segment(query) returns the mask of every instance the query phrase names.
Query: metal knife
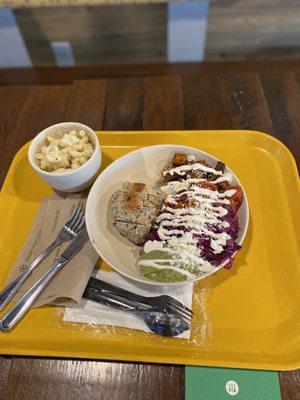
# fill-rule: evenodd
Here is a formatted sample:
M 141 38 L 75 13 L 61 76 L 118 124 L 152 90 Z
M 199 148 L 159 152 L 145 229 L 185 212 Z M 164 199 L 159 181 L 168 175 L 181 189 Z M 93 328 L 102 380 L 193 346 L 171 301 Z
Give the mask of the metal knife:
M 4 316 L 0 321 L 0 329 L 4 332 L 9 332 L 14 327 L 30 308 L 44 290 L 67 262 L 73 258 L 81 249 L 88 238 L 85 226 L 82 230 L 66 249 L 52 264 L 49 268 L 30 289 L 26 292 Z

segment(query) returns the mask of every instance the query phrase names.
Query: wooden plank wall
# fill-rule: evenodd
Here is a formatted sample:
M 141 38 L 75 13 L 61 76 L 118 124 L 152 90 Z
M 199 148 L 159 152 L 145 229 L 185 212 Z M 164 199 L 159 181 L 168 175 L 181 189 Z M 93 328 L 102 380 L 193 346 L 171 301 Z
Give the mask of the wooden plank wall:
M 15 15 L 28 48 L 29 53 L 35 65 L 54 65 L 55 61 L 50 46 L 50 41 L 70 41 L 76 64 L 81 65 L 99 63 L 131 63 L 154 62 L 166 62 L 167 52 L 167 19 L 166 4 L 155 4 L 135 5 L 116 5 L 43 8 L 21 9 L 15 10 Z
M 205 58 L 210 61 L 215 60 L 228 59 L 232 60 L 236 59 L 287 58 L 300 58 L 300 0 L 210 0 L 210 11 L 207 29 L 207 37 Z
M 138 63 L 167 62 L 167 4 L 132 4 L 130 5 L 116 5 L 19 9 L 15 10 L 15 14 L 29 51 L 31 57 L 35 65 L 54 65 L 55 61 L 50 46 L 50 41 L 69 41 L 72 47 L 76 64 L 80 65 L 100 63 Z M 206 61 L 227 59 L 296 58 L 300 58 L 300 0 L 210 0 L 210 8 L 208 20 L 205 57 Z

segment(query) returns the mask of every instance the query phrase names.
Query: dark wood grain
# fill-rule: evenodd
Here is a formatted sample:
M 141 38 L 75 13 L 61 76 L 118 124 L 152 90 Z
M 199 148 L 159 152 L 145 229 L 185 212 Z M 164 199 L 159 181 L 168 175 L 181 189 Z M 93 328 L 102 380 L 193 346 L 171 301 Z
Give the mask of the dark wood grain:
M 297 85 L 300 90 L 300 73 L 297 73 L 297 72 L 293 74 L 296 82 L 297 82 Z M 290 70 L 289 72 L 291 72 Z
M 179 77 L 160 77 L 156 78 L 145 78 L 144 118 L 143 125 L 144 130 L 162 130 L 167 129 L 172 130 L 176 130 L 184 129 L 183 106 L 182 98 L 181 81 Z
M 232 124 L 230 116 L 223 107 L 221 88 L 221 76 L 200 76 L 195 76 L 183 77 L 183 97 L 184 109 L 185 125 L 187 129 L 232 129 Z
M 300 398 L 300 370 L 295 370 L 297 371 L 292 371 L 280 372 L 279 374 L 282 399 L 287 400 L 299 400 Z
M 267 103 L 262 92 L 258 77 L 253 74 L 242 74 L 238 75 L 208 76 L 192 76 L 183 78 L 184 86 L 183 90 L 186 127 L 190 129 L 247 129 L 264 131 L 271 134 L 273 130 Z
M 7 385 L 8 377 L 9 377 L 10 369 L 11 365 L 13 362 L 10 358 L 4 357 L 0 357 L 0 400 L 3 400 L 4 398 L 4 390 Z
M 106 85 L 106 81 L 102 80 L 75 81 L 71 89 L 65 118 L 69 121 L 79 121 L 95 129 L 101 130 L 103 126 L 103 121 L 105 105 Z
M 273 130 L 272 123 L 267 103 L 262 92 L 258 76 L 254 74 L 240 74 L 238 75 L 223 76 L 221 81 L 222 83 L 222 98 L 223 110 L 226 110 L 231 119 L 232 129 L 239 129 L 260 130 L 272 134 Z
M 104 64 L 76 67 L 66 67 L 62 68 L 48 67 L 27 68 L 5 69 L 0 69 L 0 85 L 8 85 L 67 84 L 71 84 L 76 80 L 112 78 L 159 76 L 167 76 L 174 75 L 178 76 L 185 75 L 210 75 L 233 74 L 238 74 L 242 72 L 257 73 L 300 72 L 300 60 L 262 60 L 258 61 L 250 60 L 245 61 L 208 62 L 200 63 L 161 63 L 145 64 L 123 65 L 114 65 Z
M 187 74 L 180 77 L 135 78 L 97 81 L 76 82 L 72 85 L 0 87 L 0 174 L 1 184 L 16 151 L 28 140 L 45 127 L 54 123 L 69 120 L 80 120 L 97 129 L 181 129 L 185 126 L 191 129 L 214 129 L 237 128 L 263 130 L 275 135 L 285 142 L 299 161 L 300 92 L 294 75 L 289 73 L 256 75 L 252 74 L 233 74 L 228 75 L 195 75 Z M 184 400 L 184 367 L 168 365 L 157 365 L 93 361 L 59 360 L 36 358 L 1 357 L 0 362 L 0 400 L 23 399 L 117 399 L 123 400 L 132 399 L 165 399 Z M 299 399 L 299 371 L 280 373 L 282 400 L 292 400 Z
M 108 81 L 107 90 L 105 114 L 104 127 L 105 130 L 143 130 L 143 109 L 144 87 L 144 81 L 138 77 L 133 79 L 117 79 Z
M 1 139 L 1 158 L 0 181 L 1 185 L 15 153 L 19 148 L 43 129 L 52 124 L 65 121 L 69 98 L 71 90 L 71 86 L 51 86 L 51 90 L 46 86 L 34 86 L 32 87 L 26 87 L 0 88 L 0 123 L 1 131 L 0 135 Z
M 261 82 L 264 94 L 267 101 L 273 123 L 274 132 L 275 136 L 283 142 L 291 150 L 299 164 L 300 154 L 300 115 L 299 111 L 300 107 L 300 92 L 297 83 L 293 74 L 289 73 L 287 74 L 265 74 L 261 76 Z
M 0 400 L 8 400 L 57 399 L 72 400 L 76 399 L 85 400 L 104 400 L 108 399 L 131 400 L 159 399 L 164 400 L 173 399 L 178 400 L 183 398 L 184 388 L 183 376 L 179 367 L 165 366 L 157 366 L 142 364 L 113 363 L 107 362 L 67 360 L 16 358 L 11 363 L 11 367 L 8 374 L 4 396 Z

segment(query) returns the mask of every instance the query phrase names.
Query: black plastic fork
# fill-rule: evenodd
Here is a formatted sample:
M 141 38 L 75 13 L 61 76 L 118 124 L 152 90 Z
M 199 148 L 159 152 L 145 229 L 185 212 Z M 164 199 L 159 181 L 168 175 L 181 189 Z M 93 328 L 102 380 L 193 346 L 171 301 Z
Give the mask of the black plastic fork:
M 86 287 L 83 297 L 87 299 L 104 305 L 116 309 L 133 313 L 142 318 L 150 330 L 155 333 L 162 336 L 177 336 L 185 331 L 190 329 L 190 323 L 188 322 L 177 313 L 175 314 L 162 312 L 154 307 L 129 300 L 124 298 L 125 297 L 110 293 L 105 293 L 100 289 Z
M 168 295 L 152 296 L 151 297 L 139 295 L 135 293 L 129 291 L 106 282 L 102 280 L 91 277 L 88 283 L 87 288 L 97 289 L 103 292 L 103 293 L 114 294 L 118 296 L 124 297 L 125 299 L 154 307 L 162 312 L 168 313 L 169 312 L 179 315 L 189 321 L 190 321 L 193 315 L 193 311 L 179 301 Z

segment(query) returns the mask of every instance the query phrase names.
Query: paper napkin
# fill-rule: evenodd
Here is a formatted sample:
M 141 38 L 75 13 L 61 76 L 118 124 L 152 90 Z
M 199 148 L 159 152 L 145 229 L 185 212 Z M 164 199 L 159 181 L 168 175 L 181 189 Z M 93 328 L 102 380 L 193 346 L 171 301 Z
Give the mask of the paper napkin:
M 51 197 L 43 200 L 33 222 L 32 227 L 5 283 L 5 287 L 16 278 L 24 268 L 27 268 L 30 264 L 55 238 L 58 232 L 68 219 L 72 209 L 79 201 L 86 201 L 79 195 L 69 195 L 65 197 L 55 194 Z M 91 243 L 87 241 L 79 253 L 71 260 L 66 264 L 41 295 L 33 306 L 38 307 L 47 304 L 56 304 L 63 305 L 73 303 L 79 303 L 88 281 L 96 263 L 98 256 Z M 70 243 L 71 242 L 67 242 L 55 249 L 33 273 L 20 289 L 14 298 L 14 302 L 31 287 Z
M 116 310 L 89 300 L 83 300 L 82 305 L 74 307 L 67 307 L 65 310 L 63 320 L 70 322 L 75 322 L 98 325 L 96 324 L 122 327 L 140 330 L 146 332 L 151 332 L 146 324 L 141 317 L 135 315 L 128 312 Z M 97 273 L 97 278 L 141 295 L 152 296 L 167 294 L 175 298 L 191 309 L 192 304 L 193 284 L 182 285 L 169 287 L 157 286 L 143 284 L 136 282 L 130 281 L 117 273 L 100 270 Z M 190 336 L 190 330 L 183 333 L 176 337 L 188 339 Z

